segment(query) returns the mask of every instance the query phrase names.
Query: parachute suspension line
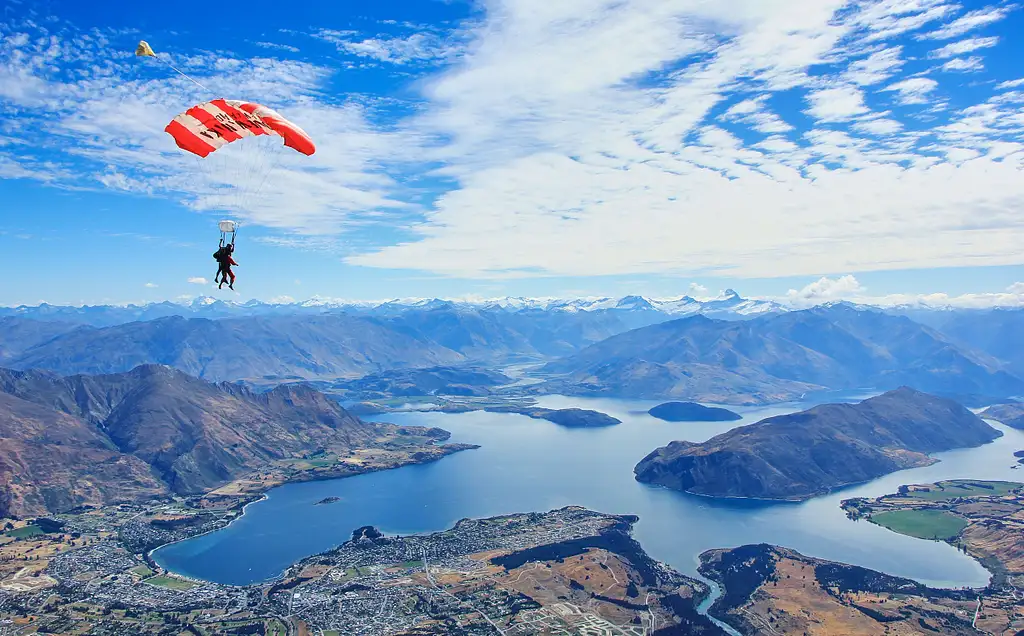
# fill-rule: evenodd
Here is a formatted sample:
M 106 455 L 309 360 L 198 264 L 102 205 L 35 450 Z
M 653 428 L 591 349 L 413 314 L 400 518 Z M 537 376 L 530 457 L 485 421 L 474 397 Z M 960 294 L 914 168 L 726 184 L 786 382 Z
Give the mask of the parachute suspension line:
M 283 147 L 279 144 L 274 143 L 273 140 L 268 140 L 272 145 L 268 145 L 268 150 L 260 155 L 260 164 L 257 172 L 253 172 L 254 181 L 258 178 L 259 182 L 254 191 L 252 196 L 255 201 L 262 192 L 270 176 L 277 168 L 283 154 Z
M 154 57 L 168 66 L 173 70 L 183 77 L 196 85 L 205 91 L 212 94 L 211 90 L 199 82 L 180 70 L 168 61 L 156 55 L 152 55 Z
M 267 182 L 269 177 L 277 168 L 283 154 L 283 147 L 274 146 L 274 150 L 263 157 L 266 161 L 270 163 L 269 169 L 262 170 L 262 178 L 253 195 L 254 201 L 262 192 L 264 187 Z M 266 157 L 272 157 L 269 159 Z
M 183 77 L 209 93 L 212 91 L 199 82 L 188 75 L 176 67 L 169 61 L 159 56 L 145 40 L 141 40 L 138 45 L 135 52 L 136 56 L 143 57 L 152 57 L 160 61 L 168 66 L 173 70 Z

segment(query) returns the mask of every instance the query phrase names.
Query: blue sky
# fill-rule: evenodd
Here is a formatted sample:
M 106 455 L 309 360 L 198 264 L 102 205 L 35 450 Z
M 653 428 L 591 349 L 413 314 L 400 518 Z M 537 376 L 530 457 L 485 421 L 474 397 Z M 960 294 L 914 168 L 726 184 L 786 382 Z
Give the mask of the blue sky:
M 291 3 L 257 0 L 214 20 L 148 3 L 8 0 L 0 24 L 0 304 L 139 302 L 211 294 L 217 219 L 241 220 L 238 293 L 216 292 L 228 299 L 551 296 L 716 294 L 722 288 L 802 302 L 841 298 L 970 305 L 1024 305 L 1024 69 L 1024 8 L 1014 3 L 941 0 L 615 0 L 433 0 Z M 276 109 L 304 128 L 318 143 L 314 157 L 244 139 L 200 162 L 184 155 L 162 129 L 171 118 L 193 104 L 217 97 L 252 100 Z M 195 87 L 157 61 L 132 55 L 139 38 L 209 89 Z

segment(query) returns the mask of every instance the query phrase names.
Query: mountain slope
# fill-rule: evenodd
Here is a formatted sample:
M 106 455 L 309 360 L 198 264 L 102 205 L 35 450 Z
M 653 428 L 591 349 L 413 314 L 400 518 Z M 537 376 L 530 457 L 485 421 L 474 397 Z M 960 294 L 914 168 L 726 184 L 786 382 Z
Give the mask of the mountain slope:
M 171 317 L 104 328 L 81 328 L 29 349 L 8 362 L 8 366 L 21 369 L 38 368 L 62 374 L 104 374 L 125 372 L 141 364 L 165 364 L 200 378 L 215 380 L 274 377 L 306 378 L 356 376 L 385 369 L 449 364 L 463 361 L 462 355 L 420 337 L 399 332 L 373 319 L 337 315 L 325 316 L 260 317 L 218 320 Z
M 598 311 L 580 312 L 555 311 L 527 308 L 512 312 L 500 307 L 483 308 L 463 307 L 452 303 L 436 302 L 427 307 L 398 312 L 387 319 L 387 324 L 404 333 L 438 343 L 475 361 L 496 362 L 519 358 L 549 358 L 571 354 L 586 346 L 636 327 L 662 321 L 667 317 L 657 312 L 638 311 L 633 312 Z
M 0 363 L 4 363 L 25 351 L 75 329 L 79 326 L 73 323 L 40 321 L 14 317 L 2 317 L 0 321 Z
M 981 416 L 998 421 L 1009 427 L 1024 430 L 1024 404 L 1020 403 L 1008 404 L 997 405 L 990 407 L 981 413 Z
M 1006 396 L 1024 390 L 1024 381 L 1001 370 L 997 362 L 984 355 L 955 346 L 937 332 L 903 317 L 838 305 L 741 321 L 721 321 L 697 316 L 664 323 L 618 335 L 544 367 L 544 372 L 566 376 L 546 385 L 544 389 L 648 398 L 685 398 L 697 401 L 751 403 L 794 398 L 814 389 L 892 388 L 905 385 L 940 393 Z
M 986 310 L 943 312 L 934 319 L 935 328 L 947 336 L 953 341 L 982 351 L 1005 363 L 1007 370 L 1015 374 L 1024 375 L 1024 309 L 996 309 Z
M 906 388 L 901 388 L 856 404 L 826 404 L 798 413 L 774 417 L 724 433 L 701 444 L 674 442 L 649 454 L 634 469 L 637 480 L 701 495 L 774 499 L 805 499 L 841 486 L 864 481 L 898 470 L 932 463 L 926 453 L 982 445 L 1002 434 L 958 403 Z
M 66 508 L 70 503 L 115 499 L 130 491 L 139 495 L 171 491 L 182 494 L 204 492 L 269 463 L 326 448 L 372 447 L 381 427 L 360 421 L 327 397 L 303 385 L 289 385 L 258 395 L 236 385 L 213 385 L 167 367 L 147 365 L 121 375 L 60 377 L 47 373 L 0 370 L 0 430 L 4 451 L 6 498 L 15 510 Z M 68 490 L 68 496 L 58 500 L 48 493 Z
M 0 517 L 69 509 L 85 503 L 104 504 L 165 494 L 169 490 L 153 473 L 144 461 L 122 453 L 101 433 L 77 418 L 4 393 L 0 393 Z

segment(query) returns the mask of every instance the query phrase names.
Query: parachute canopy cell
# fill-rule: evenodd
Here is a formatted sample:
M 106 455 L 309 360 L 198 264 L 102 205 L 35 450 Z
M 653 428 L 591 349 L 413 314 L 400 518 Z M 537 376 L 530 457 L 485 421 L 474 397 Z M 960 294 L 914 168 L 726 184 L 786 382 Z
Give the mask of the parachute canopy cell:
M 136 56 L 144 56 L 155 57 L 156 55 L 150 45 L 145 40 L 141 40 L 135 52 Z
M 204 158 L 226 144 L 251 136 L 278 135 L 284 139 L 284 145 L 308 156 L 314 154 L 315 146 L 308 134 L 299 127 L 271 109 L 256 103 L 224 99 L 216 99 L 192 107 L 175 117 L 165 128 L 180 148 Z
M 231 233 L 235 231 L 236 225 L 234 221 L 228 220 L 223 220 L 219 222 L 219 228 L 222 233 Z

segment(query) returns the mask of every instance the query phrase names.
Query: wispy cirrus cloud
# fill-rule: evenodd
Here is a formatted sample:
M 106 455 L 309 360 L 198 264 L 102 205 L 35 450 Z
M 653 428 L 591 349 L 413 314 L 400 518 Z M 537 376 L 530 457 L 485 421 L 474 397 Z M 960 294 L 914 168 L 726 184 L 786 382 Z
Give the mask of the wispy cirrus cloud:
M 374 37 L 367 37 L 359 31 L 343 31 L 323 29 L 313 34 L 318 38 L 334 44 L 340 51 L 363 58 L 369 58 L 381 62 L 399 65 L 404 65 L 417 62 L 433 62 L 447 59 L 457 54 L 461 48 L 449 39 L 437 33 L 426 31 L 417 31 L 407 35 L 378 35 Z
M 345 56 L 413 73 L 409 99 L 340 94 L 327 88 L 338 76 L 336 67 L 272 56 L 250 60 L 200 54 L 179 61 L 207 82 L 262 95 L 325 143 L 311 160 L 286 154 L 280 175 L 245 213 L 247 221 L 280 231 L 266 241 L 290 249 L 315 249 L 343 254 L 346 262 L 369 267 L 411 269 L 461 279 L 661 273 L 735 276 L 834 275 L 851 271 L 1020 263 L 1024 229 L 1015 211 L 1024 206 L 1024 154 L 1019 146 L 1024 125 L 1009 89 L 1016 78 L 993 75 L 983 61 L 1017 45 L 991 32 L 1013 9 L 1002 3 L 971 11 L 953 0 L 745 0 L 725 6 L 694 0 L 563 0 L 481 0 L 479 15 L 453 29 L 374 32 L 318 31 Z M 45 36 L 34 32 L 3 52 L 0 91 L 3 108 L 26 108 L 33 100 L 56 103 L 36 123 L 77 158 L 98 168 L 83 178 L 58 161 L 52 183 L 118 189 L 142 196 L 184 191 L 197 209 L 213 209 L 232 203 L 219 180 L 194 181 L 165 166 L 173 156 L 160 132 L 191 87 L 151 68 L 138 75 L 133 58 L 99 62 L 97 42 L 83 47 L 86 79 L 51 72 Z M 53 155 L 22 157 L 0 144 L 0 168 L 44 172 Z M 338 236 L 378 223 L 387 231 L 339 250 Z M 981 88 L 964 86 L 952 72 L 969 72 Z M 0 127 L 2 138 L 18 136 Z
M 922 36 L 926 39 L 948 39 L 964 35 L 972 31 L 1005 19 L 1016 6 L 996 5 L 971 11 L 946 24 L 941 28 Z
M 942 70 L 950 72 L 976 72 L 984 70 L 984 63 L 982 58 L 977 56 L 972 56 L 967 58 L 955 58 L 950 60 L 942 65 Z
M 902 39 L 944 29 L 964 16 L 953 2 L 864 2 L 852 8 L 841 2 L 757 2 L 718 11 L 690 2 L 567 3 L 533 14 L 524 1 L 488 2 L 494 17 L 478 30 L 471 53 L 426 88 L 431 105 L 420 123 L 443 130 L 452 137 L 445 173 L 456 176 L 461 186 L 443 195 L 418 229 L 419 239 L 349 258 L 350 262 L 381 267 L 401 267 L 430 261 L 432 271 L 459 276 L 500 277 L 534 271 L 571 276 L 630 273 L 711 271 L 728 276 L 774 275 L 1021 261 L 1004 234 L 976 226 L 976 210 L 1011 209 L 1024 195 L 1018 180 L 1024 156 L 991 146 L 1002 133 L 991 127 L 954 139 L 935 130 L 978 118 L 968 108 L 935 116 L 933 127 L 922 129 L 917 106 L 940 107 L 950 97 L 936 78 L 903 75 Z M 804 111 L 780 110 L 775 96 L 787 91 L 802 95 Z M 711 116 L 728 127 L 708 126 Z
M 30 179 L 66 188 L 116 190 L 132 195 L 180 197 L 198 210 L 227 210 L 245 222 L 307 234 L 333 234 L 367 210 L 404 210 L 410 205 L 396 197 L 403 189 L 381 166 L 392 159 L 401 161 L 400 148 L 411 143 L 403 133 L 381 130 L 369 122 L 371 106 L 357 100 L 333 99 L 323 89 L 334 70 L 304 62 L 264 57 L 242 59 L 204 53 L 172 60 L 211 88 L 227 95 L 253 95 L 301 124 L 320 145 L 315 156 L 305 157 L 283 147 L 281 138 L 261 138 L 228 145 L 202 160 L 178 149 L 163 129 L 174 115 L 211 97 L 155 61 L 122 52 L 110 56 L 111 42 L 104 36 L 81 32 L 74 38 L 52 38 L 44 28 L 25 25 L 26 31 L 0 30 L 0 96 L 0 134 L 25 142 L 17 147 L 0 144 L 0 177 Z
M 931 56 L 942 59 L 958 56 L 985 48 L 995 47 L 999 41 L 999 37 L 978 37 L 967 39 L 952 43 L 931 52 Z
M 931 94 L 936 90 L 939 84 L 936 80 L 926 77 L 915 77 L 891 84 L 883 90 L 897 92 L 899 101 L 904 105 L 923 104 L 929 103 Z

